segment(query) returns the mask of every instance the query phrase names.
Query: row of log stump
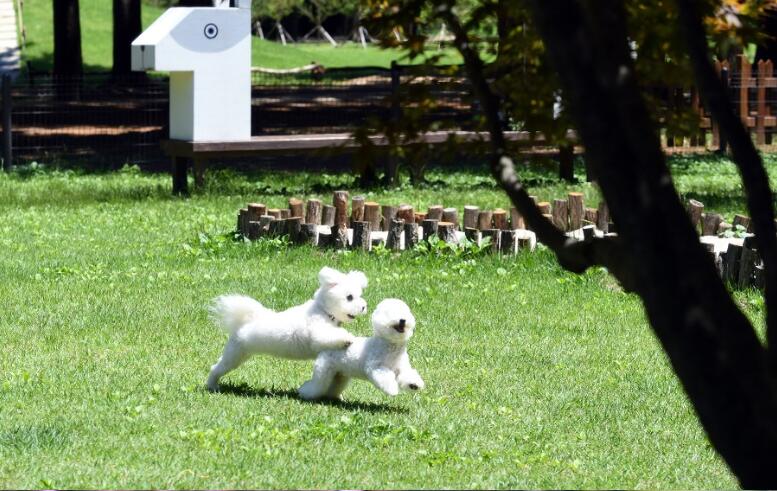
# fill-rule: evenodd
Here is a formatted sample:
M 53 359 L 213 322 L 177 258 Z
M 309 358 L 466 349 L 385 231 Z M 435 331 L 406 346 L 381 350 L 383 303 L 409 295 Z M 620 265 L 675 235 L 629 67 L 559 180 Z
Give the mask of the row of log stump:
M 350 199 L 350 215 L 348 211 L 349 192 L 345 191 L 334 191 L 332 205 L 323 204 L 319 199 L 311 199 L 306 202 L 296 198 L 290 198 L 286 209 L 271 208 L 259 203 L 250 203 L 238 213 L 237 231 L 250 240 L 266 237 L 288 236 L 293 243 L 347 249 L 370 250 L 374 244 L 382 242 L 391 250 L 410 249 L 425 237 L 436 236 L 448 243 L 458 243 L 464 237 L 478 244 L 483 238 L 490 237 L 491 251 L 508 254 L 530 247 L 534 235 L 527 228 L 523 218 L 515 208 L 486 210 L 470 205 L 464 206 L 462 221 L 457 208 L 434 205 L 421 212 L 406 204 L 396 206 L 367 201 L 361 195 Z M 693 225 L 703 237 L 702 241 L 711 254 L 722 277 L 731 283 L 741 287 L 753 286 L 763 287 L 763 267 L 752 234 L 747 233 L 745 239 L 729 239 L 725 250 L 716 252 L 715 242 L 718 236 L 731 229 L 750 232 L 750 218 L 736 214 L 732 223 L 726 223 L 719 213 L 704 212 L 704 205 L 696 200 L 689 200 L 687 207 Z M 541 202 L 533 198 L 540 211 L 559 228 L 576 238 L 586 240 L 598 235 L 614 234 L 615 226 L 610 220 L 609 210 L 603 200 L 597 208 L 585 208 L 582 193 L 569 193 L 566 199 L 555 199 L 550 202 Z

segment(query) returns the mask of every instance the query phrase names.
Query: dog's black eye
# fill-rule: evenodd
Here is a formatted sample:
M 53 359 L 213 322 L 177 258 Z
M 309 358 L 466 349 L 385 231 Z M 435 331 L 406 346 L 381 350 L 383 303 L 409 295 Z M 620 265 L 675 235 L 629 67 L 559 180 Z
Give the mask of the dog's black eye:
M 349 302 L 353 300 L 353 295 L 348 295 L 346 298 Z

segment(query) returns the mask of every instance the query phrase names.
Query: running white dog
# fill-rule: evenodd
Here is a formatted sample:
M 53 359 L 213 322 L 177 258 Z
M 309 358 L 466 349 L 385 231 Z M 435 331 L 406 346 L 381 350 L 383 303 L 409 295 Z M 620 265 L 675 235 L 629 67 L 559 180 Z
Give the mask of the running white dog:
M 324 398 L 338 399 L 352 377 L 370 380 L 378 389 L 391 396 L 395 396 L 402 390 L 422 390 L 425 384 L 416 370 L 411 367 L 407 351 L 407 344 L 414 331 L 415 319 L 409 308 L 403 301 L 396 299 L 384 299 L 376 308 L 372 316 L 373 337 L 359 337 L 346 349 L 324 351 L 319 354 L 315 363 L 313 377 L 299 388 L 298 393 L 302 399 L 310 400 Z
M 319 273 L 320 288 L 316 291 L 312 300 L 279 313 L 268 309 L 252 298 L 240 295 L 226 295 L 216 298 L 210 310 L 214 322 L 230 336 L 219 360 L 211 369 L 207 382 L 208 390 L 217 391 L 219 379 L 239 366 L 253 354 L 266 354 L 289 359 L 314 359 L 320 351 L 346 348 L 355 340 L 354 336 L 340 326 L 367 312 L 367 305 L 361 294 L 369 282 L 363 272 L 355 271 L 345 274 L 325 266 Z

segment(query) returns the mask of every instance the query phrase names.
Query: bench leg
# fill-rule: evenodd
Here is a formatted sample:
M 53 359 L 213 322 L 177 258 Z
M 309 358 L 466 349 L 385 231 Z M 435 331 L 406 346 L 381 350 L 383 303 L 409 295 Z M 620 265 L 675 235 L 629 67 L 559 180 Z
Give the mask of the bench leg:
M 193 166 L 194 182 L 195 188 L 200 189 L 204 187 L 205 182 L 204 177 L 204 173 L 206 165 L 206 159 L 201 157 L 195 157 L 193 160 Z
M 184 157 L 172 157 L 172 191 L 174 195 L 188 195 L 187 171 L 188 159 Z

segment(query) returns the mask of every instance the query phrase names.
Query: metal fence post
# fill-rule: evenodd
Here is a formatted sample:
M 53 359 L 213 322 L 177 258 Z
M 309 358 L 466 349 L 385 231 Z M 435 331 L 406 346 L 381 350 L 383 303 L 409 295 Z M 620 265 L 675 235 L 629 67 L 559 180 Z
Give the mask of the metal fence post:
M 11 118 L 12 112 L 11 89 L 11 78 L 9 74 L 2 75 L 2 110 L 3 132 L 3 169 L 10 170 L 12 163 L 12 129 Z

